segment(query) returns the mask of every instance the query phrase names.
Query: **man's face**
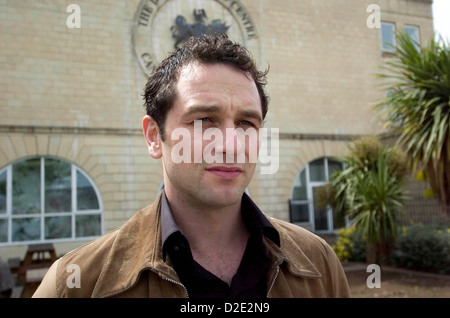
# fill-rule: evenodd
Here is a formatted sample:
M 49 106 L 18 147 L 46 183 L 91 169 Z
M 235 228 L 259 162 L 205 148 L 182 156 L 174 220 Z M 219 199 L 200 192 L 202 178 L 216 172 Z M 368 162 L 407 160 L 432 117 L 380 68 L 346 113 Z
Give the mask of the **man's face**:
M 167 115 L 165 126 L 165 140 L 161 145 L 161 149 L 164 172 L 165 190 L 169 198 L 176 196 L 187 204 L 200 206 L 223 207 L 239 203 L 242 196 L 253 175 L 256 165 L 256 160 L 249 160 L 250 155 L 257 156 L 259 149 L 259 141 L 258 137 L 243 142 L 230 132 L 236 130 L 243 131 L 254 130 L 257 136 L 263 122 L 260 98 L 254 81 L 246 74 L 230 66 L 222 64 L 195 64 L 182 67 L 177 85 L 177 98 Z M 183 156 L 191 158 L 180 163 L 174 156 L 180 155 L 180 142 L 189 147 L 182 150 Z M 204 137 L 209 132 L 222 132 L 209 138 Z M 190 142 L 181 139 L 176 133 L 183 132 L 183 138 L 190 138 Z M 193 156 L 197 154 L 207 154 L 210 158 Z M 245 160 L 237 160 L 238 155 L 245 156 Z M 216 158 L 215 162 L 211 162 L 211 157 Z

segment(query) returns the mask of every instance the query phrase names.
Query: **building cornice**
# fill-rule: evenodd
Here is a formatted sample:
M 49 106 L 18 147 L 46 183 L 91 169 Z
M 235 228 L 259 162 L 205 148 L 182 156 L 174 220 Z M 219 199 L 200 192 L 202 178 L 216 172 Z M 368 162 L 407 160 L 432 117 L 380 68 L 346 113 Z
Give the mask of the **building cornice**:
M 14 133 L 37 134 L 76 134 L 99 135 L 142 135 L 142 129 L 115 128 L 89 127 L 74 127 L 52 126 L 45 126 L 23 125 L 0 125 L 0 133 Z
M 74 127 L 52 126 L 24 125 L 0 125 L 0 133 L 13 134 L 11 133 L 32 134 L 67 134 L 74 135 L 72 134 L 97 135 L 136 136 L 142 136 L 142 130 L 137 128 L 114 128 L 92 127 Z M 320 140 L 343 141 L 352 141 L 365 136 L 361 134 L 335 134 L 301 133 L 286 133 L 280 132 L 279 135 L 280 140 Z M 381 133 L 380 137 L 388 137 Z

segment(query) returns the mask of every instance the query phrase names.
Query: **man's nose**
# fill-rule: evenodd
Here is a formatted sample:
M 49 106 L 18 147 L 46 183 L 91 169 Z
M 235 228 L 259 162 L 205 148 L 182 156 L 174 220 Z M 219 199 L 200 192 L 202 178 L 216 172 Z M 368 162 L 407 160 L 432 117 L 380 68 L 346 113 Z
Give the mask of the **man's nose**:
M 227 156 L 232 156 L 234 157 L 240 154 L 244 151 L 244 146 L 237 134 L 236 129 L 234 122 L 227 122 L 226 124 L 222 125 L 221 129 L 222 135 L 222 141 L 218 140 L 215 146 L 215 151 L 218 153 L 222 153 Z

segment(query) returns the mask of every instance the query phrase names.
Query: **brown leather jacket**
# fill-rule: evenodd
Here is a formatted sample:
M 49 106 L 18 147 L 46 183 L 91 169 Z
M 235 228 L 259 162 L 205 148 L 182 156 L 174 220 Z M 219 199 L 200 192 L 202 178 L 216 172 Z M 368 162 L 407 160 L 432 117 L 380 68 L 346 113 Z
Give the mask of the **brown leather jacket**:
M 33 297 L 189 297 L 187 290 L 181 283 L 169 260 L 163 261 L 162 256 L 160 222 L 160 195 L 154 203 L 140 211 L 121 227 L 95 240 L 66 254 L 52 265 Z M 294 224 L 268 217 L 270 221 L 278 231 L 280 236 L 281 248 L 265 237 L 264 242 L 273 262 L 267 278 L 268 297 L 350 297 L 350 290 L 341 264 L 331 247 L 321 238 Z M 75 285 L 78 273 L 80 285 Z M 69 266 L 74 264 L 79 267 Z

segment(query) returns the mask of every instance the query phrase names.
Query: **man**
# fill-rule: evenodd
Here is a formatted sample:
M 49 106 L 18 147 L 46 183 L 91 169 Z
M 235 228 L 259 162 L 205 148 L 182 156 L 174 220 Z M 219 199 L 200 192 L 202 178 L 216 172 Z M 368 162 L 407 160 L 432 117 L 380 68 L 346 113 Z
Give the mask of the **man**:
M 94 241 L 67 254 L 52 265 L 34 297 L 231 297 L 235 298 L 294 297 L 346 297 L 350 295 L 348 284 L 339 260 L 324 240 L 295 225 L 265 216 L 244 192 L 254 173 L 256 162 L 249 160 L 253 142 L 259 150 L 259 142 L 244 132 L 261 129 L 267 112 L 268 98 L 264 90 L 266 74 L 257 70 L 246 49 L 232 42 L 224 35 L 193 37 L 162 62 L 149 79 L 145 89 L 145 102 L 147 114 L 143 120 L 143 131 L 151 157 L 162 160 L 164 176 L 164 189 L 153 204 L 137 213 L 120 228 Z M 79 267 L 80 285 L 74 287 L 74 272 L 67 269 L 74 264 Z M 204 138 L 210 132 L 222 132 L 213 138 Z M 236 160 L 238 155 L 244 155 L 245 160 Z M 207 154 L 217 160 L 205 159 Z M 241 135 L 229 132 L 240 131 Z

